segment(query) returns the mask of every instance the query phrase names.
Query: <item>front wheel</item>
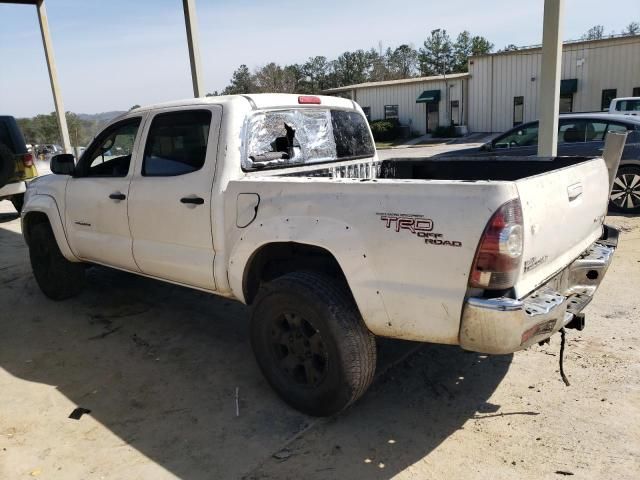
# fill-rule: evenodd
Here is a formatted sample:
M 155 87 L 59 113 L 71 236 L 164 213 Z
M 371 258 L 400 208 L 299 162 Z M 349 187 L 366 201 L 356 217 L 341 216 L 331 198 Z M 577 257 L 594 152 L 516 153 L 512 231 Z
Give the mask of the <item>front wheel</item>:
M 366 390 L 372 381 L 376 364 L 375 337 L 365 326 L 354 302 L 349 293 L 334 280 L 327 276 L 308 272 L 293 272 L 278 278 L 262 286 L 255 301 L 251 323 L 251 342 L 259 366 L 270 384 L 283 400 L 295 408 L 307 414 L 317 416 L 328 416 L 339 412 L 357 400 Z
M 50 226 L 44 222 L 32 226 L 29 237 L 29 251 L 31 264 L 35 279 L 43 293 L 48 297 L 54 300 L 63 300 L 75 296 L 81 292 L 85 283 L 85 268 L 83 264 L 70 262 L 62 255 Z
M 640 212 L 640 167 L 633 165 L 626 165 L 619 167 L 613 185 L 610 197 L 610 204 L 613 210 L 623 213 L 636 213 Z

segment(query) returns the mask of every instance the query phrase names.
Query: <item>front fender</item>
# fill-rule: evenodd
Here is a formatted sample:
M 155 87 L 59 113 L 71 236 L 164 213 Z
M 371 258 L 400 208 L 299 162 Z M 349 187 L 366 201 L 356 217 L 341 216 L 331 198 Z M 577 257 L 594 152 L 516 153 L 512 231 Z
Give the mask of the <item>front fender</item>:
M 381 296 L 381 290 L 377 282 L 375 273 L 370 263 L 366 243 L 360 232 L 352 226 L 331 218 L 295 216 L 285 218 L 279 216 L 255 221 L 248 227 L 236 231 L 229 259 L 228 275 L 229 283 L 235 297 L 244 302 L 243 281 L 245 271 L 254 253 L 267 244 L 275 242 L 294 242 L 323 248 L 332 254 L 342 269 L 360 312 L 368 328 L 376 335 L 388 334 L 389 318 Z
M 41 213 L 47 216 L 56 240 L 58 247 L 65 258 L 70 261 L 79 262 L 80 260 L 74 255 L 69 246 L 65 231 L 64 232 L 62 217 L 56 201 L 52 196 L 41 194 L 28 195 L 27 201 L 22 209 L 21 223 L 23 235 L 28 244 L 27 231 L 27 227 L 30 219 L 29 215 L 35 213 Z

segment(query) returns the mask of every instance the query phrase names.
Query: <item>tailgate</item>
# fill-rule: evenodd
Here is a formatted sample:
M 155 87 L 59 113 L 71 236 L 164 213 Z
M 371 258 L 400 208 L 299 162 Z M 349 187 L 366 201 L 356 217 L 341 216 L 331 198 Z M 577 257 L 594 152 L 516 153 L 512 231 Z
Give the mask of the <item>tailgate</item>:
M 516 181 L 518 192 L 521 199 L 524 225 L 523 268 L 516 286 L 516 298 L 521 298 L 568 265 L 593 243 L 602 234 L 602 223 L 607 210 L 609 190 L 608 172 L 604 160 L 599 157 L 571 166 Z

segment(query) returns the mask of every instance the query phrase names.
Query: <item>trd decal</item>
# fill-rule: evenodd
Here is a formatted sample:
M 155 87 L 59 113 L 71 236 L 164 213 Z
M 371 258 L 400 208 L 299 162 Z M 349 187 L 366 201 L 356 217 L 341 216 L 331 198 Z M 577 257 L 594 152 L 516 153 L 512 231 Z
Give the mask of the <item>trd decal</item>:
M 425 244 L 429 245 L 442 246 L 461 247 L 462 243 L 459 241 L 448 240 L 444 238 L 444 234 L 432 232 L 434 225 L 432 220 L 424 217 L 423 215 L 411 214 L 387 213 L 376 213 L 385 224 L 385 227 L 394 231 L 397 233 L 404 230 L 419 237 L 424 239 Z
M 411 232 L 411 233 L 418 234 L 418 232 L 430 232 L 433 228 L 433 223 L 431 219 L 427 219 L 420 215 L 394 214 L 377 214 L 380 216 L 381 220 L 385 222 L 387 228 L 392 228 L 398 233 L 402 228 Z

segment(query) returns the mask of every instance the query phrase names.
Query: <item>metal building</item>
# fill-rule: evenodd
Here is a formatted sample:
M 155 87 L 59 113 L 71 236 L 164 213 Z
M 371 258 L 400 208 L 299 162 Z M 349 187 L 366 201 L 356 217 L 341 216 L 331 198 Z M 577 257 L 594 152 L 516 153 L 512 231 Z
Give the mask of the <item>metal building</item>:
M 468 126 L 471 131 L 482 132 L 502 132 L 518 123 L 538 119 L 539 96 L 544 93 L 540 91 L 541 47 L 530 47 L 508 52 L 497 53 L 469 58 L 469 67 Z M 560 113 L 598 111 L 607 109 L 612 98 L 627 96 L 640 96 L 640 35 L 612 37 L 597 40 L 565 42 L 563 46 L 561 73 Z
M 408 125 L 413 133 L 420 134 L 431 132 L 439 126 L 456 125 L 465 125 L 467 121 L 466 103 L 469 73 L 442 76 L 422 77 L 397 80 L 365 83 L 341 87 L 328 90 L 322 93 L 348 96 L 360 104 L 369 120 L 396 118 L 403 125 Z
M 323 93 L 348 96 L 358 102 L 371 120 L 397 117 L 402 125 L 409 125 L 412 133 L 421 134 L 430 132 L 439 125 L 466 125 L 470 132 L 502 132 L 518 123 L 539 119 L 542 48 L 537 46 L 469 58 L 469 73 L 357 84 L 327 90 Z M 611 98 L 627 96 L 640 96 L 640 35 L 610 37 L 597 40 L 564 42 L 562 52 L 560 94 L 560 112 L 576 112 L 599 111 L 608 108 Z

